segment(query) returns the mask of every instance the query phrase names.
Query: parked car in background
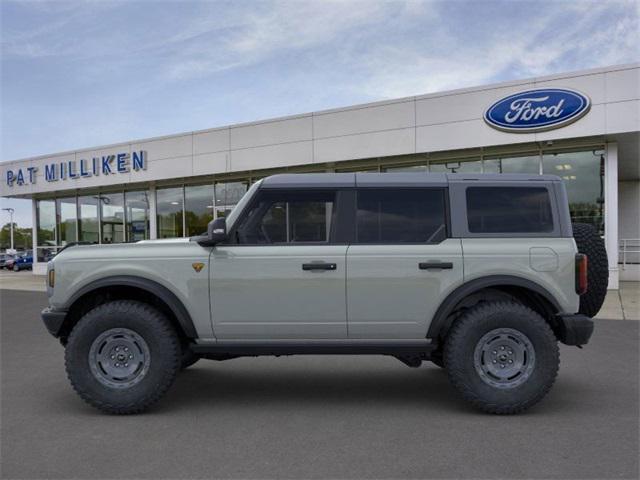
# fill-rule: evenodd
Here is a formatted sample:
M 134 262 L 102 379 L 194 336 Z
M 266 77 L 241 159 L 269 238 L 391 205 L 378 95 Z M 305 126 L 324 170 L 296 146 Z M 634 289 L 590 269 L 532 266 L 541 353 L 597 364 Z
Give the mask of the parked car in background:
M 8 268 L 7 267 L 7 263 L 11 263 L 12 266 L 13 262 L 14 256 L 10 254 L 0 254 L 0 269 Z
M 33 256 L 31 252 L 24 252 L 16 257 L 11 263 L 11 265 L 7 264 L 7 268 L 11 269 L 16 272 L 27 269 L 30 270 L 33 266 Z

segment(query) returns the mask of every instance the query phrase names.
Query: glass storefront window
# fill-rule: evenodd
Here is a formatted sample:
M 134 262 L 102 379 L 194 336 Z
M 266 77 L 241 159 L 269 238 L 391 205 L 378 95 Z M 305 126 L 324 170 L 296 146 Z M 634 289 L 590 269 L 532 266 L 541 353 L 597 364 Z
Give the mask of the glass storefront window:
M 157 216 L 157 222 L 158 238 L 170 238 L 183 237 L 183 187 L 173 187 L 171 188 L 164 188 L 156 190 Z
M 78 198 L 79 222 L 78 220 L 79 230 L 79 241 L 94 243 L 99 243 L 98 205 L 98 196 L 84 196 Z
M 202 234 L 207 232 L 207 225 L 213 218 L 213 211 L 214 189 L 213 185 L 201 185 L 197 186 L 185 186 L 185 210 L 186 236 L 193 236 Z
M 126 242 L 134 242 L 151 238 L 150 237 L 149 191 L 131 191 L 125 193 L 125 208 Z
M 215 210 L 216 217 L 223 217 L 227 215 L 246 193 L 248 186 L 248 182 L 229 182 L 225 183 L 215 183 Z
M 57 245 L 56 236 L 56 204 L 54 200 L 39 200 L 37 203 L 37 245 L 42 246 L 53 246 Z
M 76 197 L 71 197 L 69 198 L 61 198 L 56 200 L 57 205 L 58 219 L 59 245 L 64 246 L 69 243 L 77 241 L 77 212 Z
M 378 166 L 363 166 L 359 167 L 355 167 L 336 168 L 338 169 L 334 170 L 338 173 L 376 173 L 380 171 Z
M 564 180 L 567 191 L 572 222 L 592 224 L 602 235 L 604 231 L 603 217 L 604 213 L 604 171 L 601 161 L 600 155 L 594 155 L 592 151 L 561 153 L 544 153 L 543 158 L 543 173 L 557 175 Z
M 429 165 L 430 172 L 443 173 L 482 173 L 482 163 L 480 159 L 474 159 L 470 160 L 450 160 L 445 162 L 431 163 Z
M 407 165 L 403 166 L 387 167 L 383 171 L 391 173 L 393 172 L 397 173 L 404 172 L 428 172 L 428 167 L 425 165 Z
M 484 161 L 484 173 L 515 173 L 540 174 L 540 155 L 531 155 L 531 156 L 487 158 Z
M 101 229 L 102 243 L 108 244 L 113 243 L 122 243 L 125 241 L 124 236 L 124 197 L 123 193 L 114 193 L 112 194 L 105 194 L 100 196 L 101 214 Z

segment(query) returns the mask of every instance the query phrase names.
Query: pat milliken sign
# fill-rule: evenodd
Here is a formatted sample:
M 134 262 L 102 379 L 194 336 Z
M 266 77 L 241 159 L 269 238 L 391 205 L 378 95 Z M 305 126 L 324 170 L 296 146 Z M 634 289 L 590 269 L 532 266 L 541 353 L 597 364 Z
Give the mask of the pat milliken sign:
M 547 88 L 543 89 L 536 89 L 520 92 L 501 99 L 496 102 L 487 109 L 484 114 L 484 121 L 493 128 L 507 132 L 516 133 L 530 133 L 560 128 L 578 120 L 589 111 L 591 104 L 589 97 L 582 93 L 572 89 Z
M 54 162 L 41 166 L 43 170 L 42 175 L 45 181 L 50 182 L 64 181 L 70 179 L 76 180 L 90 177 L 115 175 L 146 170 L 147 164 L 147 156 L 146 151 L 141 150 L 130 153 L 119 153 L 97 157 L 93 157 L 89 159 L 71 160 L 60 162 Z M 29 167 L 7 170 L 5 176 L 6 183 L 9 187 L 35 184 L 40 167 L 31 166 Z

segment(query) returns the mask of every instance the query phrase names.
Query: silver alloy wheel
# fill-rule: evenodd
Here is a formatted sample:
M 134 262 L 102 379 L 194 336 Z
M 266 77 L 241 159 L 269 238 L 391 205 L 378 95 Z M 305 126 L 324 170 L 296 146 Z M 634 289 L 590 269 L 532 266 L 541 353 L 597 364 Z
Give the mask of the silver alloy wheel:
M 132 387 L 141 381 L 148 372 L 151 359 L 148 345 L 142 337 L 132 330 L 125 328 L 114 328 L 104 332 L 95 339 L 90 348 L 88 360 L 92 374 L 102 384 L 110 388 L 123 389 Z
M 507 328 L 498 328 L 487 333 L 478 341 L 474 353 L 474 366 L 481 379 L 487 384 L 500 389 L 509 389 L 517 387 L 526 382 L 533 372 L 535 365 L 535 350 L 528 337 L 518 330 Z

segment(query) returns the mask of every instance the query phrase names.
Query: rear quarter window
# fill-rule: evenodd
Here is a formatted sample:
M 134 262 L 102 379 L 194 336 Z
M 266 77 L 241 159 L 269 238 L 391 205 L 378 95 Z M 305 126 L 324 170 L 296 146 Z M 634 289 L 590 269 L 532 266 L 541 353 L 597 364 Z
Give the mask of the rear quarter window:
M 466 199 L 468 226 L 469 232 L 474 233 L 548 233 L 553 232 L 554 228 L 550 197 L 547 187 L 505 187 L 487 186 L 485 187 L 470 187 L 466 189 Z

